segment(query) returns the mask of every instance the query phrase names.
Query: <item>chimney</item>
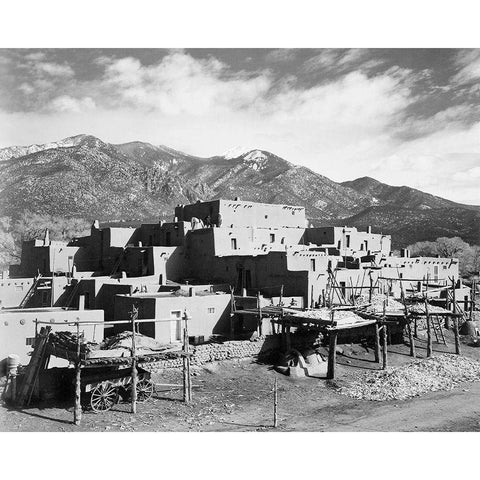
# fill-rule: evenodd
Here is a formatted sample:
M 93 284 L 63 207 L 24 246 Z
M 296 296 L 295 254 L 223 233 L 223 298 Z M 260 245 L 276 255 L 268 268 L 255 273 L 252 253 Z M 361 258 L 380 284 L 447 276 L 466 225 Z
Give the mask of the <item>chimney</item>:
M 78 310 L 84 310 L 85 308 L 85 295 L 80 293 L 79 298 Z
M 372 228 L 373 227 L 369 226 L 367 228 L 367 233 L 371 234 L 372 232 Z
M 189 297 L 194 297 L 195 295 L 195 291 L 194 287 L 190 287 L 189 290 Z
M 403 248 L 402 250 L 401 248 L 401 257 L 404 258 L 410 258 L 410 251 L 407 249 Z
M 142 247 L 143 246 L 142 241 L 138 241 L 138 247 Z
M 240 201 L 240 197 L 235 197 L 235 201 Z
M 49 230 L 50 229 L 46 228 L 44 234 L 44 245 L 46 246 L 50 245 L 50 237 Z

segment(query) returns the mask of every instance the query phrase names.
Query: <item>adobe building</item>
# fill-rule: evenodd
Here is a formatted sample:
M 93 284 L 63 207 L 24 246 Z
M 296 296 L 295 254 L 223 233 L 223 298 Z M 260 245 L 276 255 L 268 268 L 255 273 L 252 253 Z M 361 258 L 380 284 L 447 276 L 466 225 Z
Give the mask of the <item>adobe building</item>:
M 399 278 L 412 279 L 412 288 L 427 279 L 440 283 L 459 279 L 458 259 L 410 258 L 407 251 L 400 257 L 392 256 L 390 235 L 359 231 L 353 227 L 308 227 L 304 207 L 298 206 L 263 204 L 236 199 L 201 202 L 176 207 L 173 221 L 144 224 L 136 228 L 110 227 L 101 228 L 96 220 L 92 225 L 90 235 L 78 238 L 68 243 L 51 241 L 47 230 L 43 239 L 23 243 L 21 265 L 11 267 L 10 278 L 1 280 L 0 295 L 5 320 L 13 307 L 44 309 L 60 308 L 65 313 L 83 308 L 89 312 L 102 311 L 104 321 L 125 319 L 134 304 L 138 304 L 143 319 L 167 318 L 165 325 L 144 323 L 143 329 L 162 341 L 173 340 L 178 312 L 186 309 L 192 312 L 191 335 L 206 337 L 215 333 L 224 334 L 232 331 L 227 318 L 230 314 L 230 288 L 237 294 L 244 292 L 270 299 L 282 297 L 296 298 L 298 307 L 310 308 L 322 303 L 333 287 L 347 300 L 354 287 L 372 285 L 382 281 L 390 293 L 400 296 Z M 188 296 L 182 292 L 194 286 L 201 288 L 206 285 L 214 292 Z M 53 311 L 51 318 L 63 318 L 61 311 Z M 0 358 L 10 352 L 0 351 Z M 181 292 L 172 295 L 172 289 Z

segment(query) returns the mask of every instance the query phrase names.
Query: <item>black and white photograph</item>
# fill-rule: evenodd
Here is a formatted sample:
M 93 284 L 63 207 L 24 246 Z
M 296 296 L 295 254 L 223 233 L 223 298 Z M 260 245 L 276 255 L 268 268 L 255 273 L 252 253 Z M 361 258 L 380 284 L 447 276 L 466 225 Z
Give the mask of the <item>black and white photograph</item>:
M 114 44 L 96 38 L 93 43 L 42 41 L 42 35 L 0 47 L 0 430 L 6 443 L 14 432 L 88 432 L 89 450 L 108 441 L 99 432 L 115 433 L 128 444 L 150 431 L 168 443 L 172 432 L 248 433 L 263 443 L 268 431 L 283 444 L 276 453 L 284 463 L 302 462 L 302 448 L 286 432 L 313 432 L 320 437 L 335 432 L 411 432 L 480 432 L 480 45 L 408 43 L 408 27 L 397 43 L 364 44 L 350 35 L 345 43 L 322 41 L 298 45 L 292 40 L 252 38 L 263 25 L 253 19 L 233 45 L 219 32 L 217 44 L 194 39 L 136 43 L 127 36 Z M 244 462 L 246 453 L 231 448 L 228 462 Z M 380 436 L 373 440 L 368 465 L 375 464 L 375 443 L 384 443 Z M 169 21 L 157 9 L 159 32 Z M 55 466 L 54 451 L 41 461 Z M 189 454 L 179 456 L 177 476 Z M 318 29 L 328 21 L 318 12 Z M 74 463 L 57 471 L 67 476 Z M 410 453 L 397 451 L 406 465 Z M 210 437 L 195 437 L 200 444 Z

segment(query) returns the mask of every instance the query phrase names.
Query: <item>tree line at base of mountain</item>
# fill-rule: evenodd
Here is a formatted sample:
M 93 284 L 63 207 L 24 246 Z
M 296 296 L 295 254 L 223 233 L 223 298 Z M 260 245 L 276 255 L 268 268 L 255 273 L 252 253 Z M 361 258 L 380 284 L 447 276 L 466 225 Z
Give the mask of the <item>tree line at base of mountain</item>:
M 59 216 L 39 214 L 25 211 L 16 220 L 9 217 L 0 217 L 0 271 L 8 270 L 9 265 L 14 264 L 19 264 L 21 259 L 21 250 L 23 241 L 43 238 L 45 229 L 49 229 L 51 240 L 69 241 L 76 237 L 88 235 L 90 230 L 90 222 L 84 219 L 78 218 L 67 218 Z
M 407 247 L 412 257 L 418 257 L 422 256 L 429 257 L 435 257 L 437 256 L 449 258 L 458 258 L 460 273 L 464 278 L 469 278 L 478 277 L 480 273 L 480 245 L 471 245 L 463 240 L 459 237 L 440 237 L 433 241 L 422 241 L 412 244 Z
M 22 242 L 43 237 L 46 228 L 49 229 L 51 240 L 69 241 L 76 237 L 88 235 L 90 228 L 90 222 L 81 218 L 67 218 L 59 216 L 39 214 L 26 211 L 16 220 L 6 217 L 0 217 L 0 270 L 7 270 L 10 264 L 20 264 Z M 440 237 L 433 241 L 422 241 L 414 243 L 408 246 L 412 257 L 425 256 L 438 256 L 450 258 L 454 257 L 459 259 L 461 275 L 467 278 L 479 275 L 480 267 L 480 246 L 467 243 L 459 237 Z

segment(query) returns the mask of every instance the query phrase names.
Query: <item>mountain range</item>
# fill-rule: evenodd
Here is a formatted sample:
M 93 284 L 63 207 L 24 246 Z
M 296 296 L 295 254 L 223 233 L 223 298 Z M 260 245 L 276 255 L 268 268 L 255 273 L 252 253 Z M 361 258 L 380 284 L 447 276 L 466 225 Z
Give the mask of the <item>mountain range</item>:
M 245 200 L 306 206 L 307 217 L 313 225 L 349 225 L 365 228 L 371 224 L 373 231 L 391 234 L 394 246 L 399 247 L 421 240 L 433 240 L 440 236 L 460 236 L 469 243 L 480 244 L 480 207 L 460 204 L 407 187 L 390 186 L 369 177 L 338 183 L 305 167 L 293 164 L 269 152 L 257 149 L 206 158 L 189 155 L 165 146 L 156 146 L 143 142 L 110 144 L 90 135 L 79 135 L 43 145 L 19 146 L 0 149 L 0 215 L 15 218 L 24 211 L 108 222 L 129 221 L 155 221 L 171 217 L 174 206 L 207 199 L 240 197 Z

